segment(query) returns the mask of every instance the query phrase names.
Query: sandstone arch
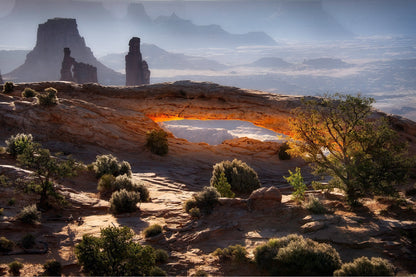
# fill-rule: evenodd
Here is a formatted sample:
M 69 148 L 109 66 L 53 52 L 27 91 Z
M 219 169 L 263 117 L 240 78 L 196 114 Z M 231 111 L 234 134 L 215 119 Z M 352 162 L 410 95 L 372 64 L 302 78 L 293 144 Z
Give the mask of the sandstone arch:
M 83 140 L 101 145 L 114 146 L 114 140 L 118 141 L 115 146 L 122 148 L 144 143 L 146 131 L 159 127 L 155 122 L 176 119 L 224 119 L 243 120 L 279 133 L 291 135 L 288 123 L 292 110 L 302 105 L 301 96 L 287 96 L 218 85 L 204 82 L 178 81 L 179 82 L 156 84 L 137 87 L 114 87 L 91 84 L 79 85 L 66 82 L 47 82 L 27 84 L 18 84 L 16 91 L 23 90 L 25 86 L 29 86 L 39 91 L 51 86 L 58 89 L 60 98 L 65 100 L 54 109 L 48 110 L 30 106 L 15 100 L 11 100 L 15 108 L 6 108 L 7 112 L 0 105 L 0 110 L 4 115 L 3 119 L 4 123 L 23 127 L 30 130 L 39 130 L 39 124 L 43 124 L 42 130 L 50 130 L 50 136 L 55 136 L 65 137 L 72 140 Z M 390 116 L 391 122 L 410 143 L 414 150 L 416 142 L 416 123 L 400 117 Z M 33 118 L 27 118 L 18 110 L 30 109 Z M 376 116 L 381 116 L 386 114 L 374 111 Z M 35 116 L 42 117 L 41 121 Z

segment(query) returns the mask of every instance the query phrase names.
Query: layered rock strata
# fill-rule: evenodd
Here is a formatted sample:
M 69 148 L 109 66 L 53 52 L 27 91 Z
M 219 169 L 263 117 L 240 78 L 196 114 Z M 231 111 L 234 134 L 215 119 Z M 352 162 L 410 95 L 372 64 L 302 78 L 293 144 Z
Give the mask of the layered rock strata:
M 302 97 L 280 95 L 202 82 L 181 81 L 172 83 L 165 83 L 134 87 L 109 87 L 92 84 L 79 85 L 65 82 L 48 82 L 25 84 L 17 84 L 13 97 L 2 95 L 0 99 L 0 122 L 5 126 L 17 127 L 28 132 L 38 133 L 42 130 L 43 135 L 52 138 L 83 142 L 112 148 L 125 149 L 144 145 L 146 132 L 156 128 L 160 128 L 156 122 L 174 119 L 202 119 L 243 120 L 279 133 L 291 135 L 288 121 L 293 116 L 292 111 L 298 107 L 302 107 Z M 41 91 L 50 86 L 57 88 L 61 104 L 49 109 L 38 106 L 19 98 L 21 91 L 26 87 L 31 87 L 37 91 Z M 412 151 L 416 153 L 416 122 L 397 116 L 390 116 L 374 110 L 374 116 L 379 117 L 386 116 L 393 126 L 404 139 L 408 141 Z M 182 140 L 171 137 L 169 141 L 172 149 L 179 149 L 186 143 Z M 275 153 L 276 147 L 270 146 L 271 151 Z M 239 147 L 237 141 L 232 147 Z

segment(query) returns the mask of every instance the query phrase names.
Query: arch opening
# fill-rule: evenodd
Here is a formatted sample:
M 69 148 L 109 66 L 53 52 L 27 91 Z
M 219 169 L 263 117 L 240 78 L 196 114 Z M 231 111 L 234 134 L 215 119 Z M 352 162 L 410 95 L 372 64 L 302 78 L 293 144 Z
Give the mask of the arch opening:
M 239 120 L 218 120 L 174 119 L 175 120 L 170 119 L 166 121 L 160 120 L 158 122 L 161 127 L 169 131 L 177 138 L 182 138 L 195 143 L 204 142 L 213 145 L 221 144 L 223 141 L 238 138 L 246 137 L 262 141 L 286 142 L 288 138 L 286 135 L 277 133 L 271 130 L 262 127 L 256 126 L 251 122 Z

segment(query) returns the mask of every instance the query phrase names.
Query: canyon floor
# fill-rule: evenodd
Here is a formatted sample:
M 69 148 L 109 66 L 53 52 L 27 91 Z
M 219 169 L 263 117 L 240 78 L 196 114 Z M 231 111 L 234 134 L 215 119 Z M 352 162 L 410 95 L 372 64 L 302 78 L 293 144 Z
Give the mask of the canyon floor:
M 162 157 L 150 153 L 143 145 L 145 130 L 140 127 L 150 125 L 152 129 L 156 124 L 143 116 L 131 115 L 134 108 L 128 97 L 113 99 L 105 94 L 68 93 L 68 84 L 61 84 L 60 105 L 49 110 L 37 107 L 34 103 L 20 98 L 19 91 L 12 96 L 1 96 L 4 119 L 0 134 L 0 146 L 5 146 L 5 140 L 18 132 L 30 132 L 41 139 L 42 145 L 54 152 L 63 152 L 86 164 L 93 162 L 98 155 L 111 153 L 119 159 L 128 161 L 132 165 L 133 178 L 144 183 L 150 191 L 151 202 L 141 203 L 137 212 L 115 216 L 110 213 L 108 201 L 100 196 L 97 190 L 97 180 L 92 172 L 82 170 L 78 176 L 57 183 L 58 191 L 65 196 L 68 203 L 64 208 L 48 210 L 42 214 L 42 222 L 34 226 L 16 222 L 15 217 L 21 208 L 38 200 L 38 195 L 23 193 L 24 184 L 18 180 L 27 178 L 30 173 L 22 168 L 6 153 L 0 153 L 0 173 L 11 182 L 0 185 L 0 207 L 5 208 L 0 220 L 0 235 L 17 242 L 27 233 L 35 234 L 37 243 L 32 253 L 26 253 L 17 246 L 10 255 L 0 255 L 0 266 L 6 275 L 8 263 L 17 260 L 23 263 L 22 276 L 32 276 L 40 273 L 46 260 L 53 258 L 61 262 L 64 275 L 83 275 L 81 268 L 77 264 L 74 248 L 84 234 L 98 235 L 100 229 L 109 226 L 127 226 L 133 229 L 138 242 L 167 250 L 170 256 L 168 263 L 161 266 L 169 275 L 192 275 L 198 270 L 203 270 L 212 276 L 233 275 L 264 275 L 251 263 L 243 264 L 221 263 L 211 254 L 216 248 L 239 244 L 245 246 L 251 257 L 256 246 L 271 238 L 297 233 L 321 242 L 329 243 L 337 249 L 343 261 L 347 262 L 362 256 L 386 258 L 394 264 L 398 275 L 416 274 L 416 195 L 403 195 L 400 201 L 388 198 L 362 199 L 362 208 L 351 210 L 341 193 L 324 193 L 320 191 L 307 192 L 318 197 L 331 212 L 323 215 L 313 214 L 290 198 L 291 191 L 283 177 L 288 175 L 288 171 L 300 167 L 307 183 L 313 179 L 306 164 L 297 158 L 282 162 L 277 156 L 278 143 L 262 142 L 245 138 L 230 140 L 216 146 L 199 143 L 192 143 L 169 136 L 169 153 Z M 275 186 L 281 189 L 283 196 L 281 204 L 273 208 L 260 210 L 250 210 L 241 200 L 231 201 L 221 200 L 212 213 L 194 221 L 183 209 L 183 203 L 209 183 L 213 165 L 221 160 L 237 158 L 246 162 L 256 170 L 263 186 Z M 163 235 L 147 240 L 142 233 L 143 229 L 155 222 L 163 226 Z M 172 101 L 163 103 L 162 111 L 182 109 L 183 105 L 171 105 Z M 185 97 L 187 86 L 184 91 L 176 90 L 191 110 L 193 98 Z M 222 114 L 231 116 L 239 107 L 227 110 L 223 109 Z M 81 216 L 82 222 L 66 220 L 71 216 L 76 219 Z M 226 100 L 214 98 L 219 107 Z M 211 100 L 205 96 L 198 99 L 199 103 Z M 163 100 L 173 96 L 170 91 L 164 94 Z M 14 206 L 7 204 L 12 197 L 16 199 Z M 96 136 L 88 137 L 88 130 L 96 132 Z M 403 191 L 414 185 L 414 179 Z M 36 128 L 31 126 L 37 122 L 41 124 Z M 121 125 L 127 125 L 130 129 L 122 129 Z M 195 106 L 194 113 L 202 111 Z M 254 112 L 245 115 L 256 117 Z M 212 113 L 212 106 L 205 106 Z M 248 95 L 253 99 L 259 95 Z

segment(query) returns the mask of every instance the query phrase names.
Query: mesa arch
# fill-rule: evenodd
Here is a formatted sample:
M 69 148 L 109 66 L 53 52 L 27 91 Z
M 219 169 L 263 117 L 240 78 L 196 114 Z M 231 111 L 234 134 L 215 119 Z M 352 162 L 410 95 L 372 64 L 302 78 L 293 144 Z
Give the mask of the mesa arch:
M 210 119 L 237 120 L 243 120 L 285 135 L 291 135 L 288 122 L 294 108 L 302 106 L 301 96 L 288 96 L 224 86 L 212 83 L 187 81 L 179 81 L 171 83 L 166 83 L 129 87 L 102 86 L 97 84 L 87 84 L 81 85 L 68 82 L 49 82 L 17 84 L 15 96 L 26 87 L 31 87 L 39 92 L 48 87 L 55 87 L 61 100 L 61 104 L 54 108 L 48 109 L 31 105 L 20 98 L 8 99 L 9 105 L 4 99 L 0 99 L 0 114 L 4 125 L 22 126 L 22 129 L 37 132 L 41 128 L 51 136 L 64 137 L 69 140 L 77 140 L 90 142 L 103 146 L 114 146 L 114 140 L 119 147 L 128 148 L 140 144 L 144 145 L 146 132 L 159 127 L 156 122 L 177 119 L 193 119 L 206 120 Z M 395 116 L 388 116 L 391 123 L 409 143 L 412 149 L 416 149 L 416 122 Z M 374 111 L 377 117 L 385 114 Z M 31 119 L 25 113 L 30 109 Z

